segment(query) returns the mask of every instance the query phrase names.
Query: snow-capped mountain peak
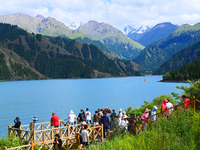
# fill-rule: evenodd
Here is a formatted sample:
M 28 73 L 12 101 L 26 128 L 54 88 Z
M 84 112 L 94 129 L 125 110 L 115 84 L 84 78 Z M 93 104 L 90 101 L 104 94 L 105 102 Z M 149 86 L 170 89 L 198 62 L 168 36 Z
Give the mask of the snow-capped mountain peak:
M 129 25 L 124 28 L 124 32 L 126 35 L 130 34 L 135 33 L 141 34 L 151 29 L 151 27 L 145 25 L 139 26 L 131 25 Z
M 74 23 L 71 23 L 69 27 L 70 29 L 75 30 L 79 27 L 85 23 L 83 22 L 79 22 L 81 23 L 72 22 Z

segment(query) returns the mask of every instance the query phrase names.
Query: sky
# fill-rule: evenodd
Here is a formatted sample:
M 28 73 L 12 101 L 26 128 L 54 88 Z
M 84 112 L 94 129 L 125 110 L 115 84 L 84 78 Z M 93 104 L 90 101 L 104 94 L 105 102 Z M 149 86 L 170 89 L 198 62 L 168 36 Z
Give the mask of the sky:
M 170 22 L 177 25 L 181 25 L 186 23 L 191 24 L 195 24 L 200 22 L 200 0 L 0 0 L 0 15 L 12 14 L 17 13 L 23 13 L 31 16 L 35 16 L 39 14 L 45 17 L 52 17 L 64 23 L 68 26 L 74 22 L 78 23 L 82 22 L 87 23 L 88 21 L 93 20 L 100 22 L 104 22 L 110 24 L 115 27 L 122 30 L 125 26 L 130 25 L 134 25 L 139 26 L 144 25 L 153 26 L 159 23 L 166 22 Z

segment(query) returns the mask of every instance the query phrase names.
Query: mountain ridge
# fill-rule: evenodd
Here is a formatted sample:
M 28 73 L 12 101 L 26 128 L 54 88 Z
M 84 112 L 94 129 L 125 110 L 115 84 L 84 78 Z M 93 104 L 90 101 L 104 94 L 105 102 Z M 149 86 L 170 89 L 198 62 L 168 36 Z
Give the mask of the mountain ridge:
M 94 40 L 97 40 L 101 42 L 106 45 L 109 49 L 111 49 L 121 58 L 125 58 L 130 59 L 138 55 L 144 47 L 140 44 L 132 40 L 122 33 L 123 32 L 114 27 L 108 24 L 102 22 L 100 23 L 96 21 L 90 20 L 89 22 L 81 26 L 74 31 L 76 33 L 82 33 L 89 36 Z M 126 52 L 128 54 L 123 54 Z
M 144 49 L 142 53 L 137 57 L 133 60 L 135 62 L 141 66 L 144 70 L 149 71 L 154 71 L 159 68 L 162 64 L 179 51 L 192 45 L 200 40 L 200 30 L 197 30 L 185 32 L 186 31 L 181 32 L 181 34 L 173 34 L 176 33 L 176 29 L 175 31 L 170 34 L 166 39 L 163 39 L 157 42 L 155 42 Z M 180 26 L 177 30 L 181 30 L 179 28 L 183 28 L 181 27 Z
M 51 37 L 49 40 L 40 34 L 28 33 L 24 30 L 12 25 L 8 24 L 4 24 L 0 23 L 0 47 L 11 50 L 28 62 L 29 66 L 39 72 L 44 76 L 48 78 L 89 78 L 112 77 L 118 77 L 125 76 L 140 75 L 141 68 L 136 64 L 130 61 L 112 60 L 106 57 L 100 49 L 93 45 L 80 42 L 73 40 L 60 37 L 55 38 Z M 8 68 L 5 62 L 1 62 L 4 64 L 4 68 Z M 21 72 L 24 72 L 22 67 Z M 6 58 L 3 55 L 2 58 Z M 25 69 L 24 73 L 26 73 Z

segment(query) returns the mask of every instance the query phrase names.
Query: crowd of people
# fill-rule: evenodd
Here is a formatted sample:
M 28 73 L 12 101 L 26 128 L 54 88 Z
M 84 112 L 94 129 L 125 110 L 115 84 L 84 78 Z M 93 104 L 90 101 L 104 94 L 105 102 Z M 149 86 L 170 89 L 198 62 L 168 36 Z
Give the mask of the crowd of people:
M 110 107 L 106 107 L 103 109 L 99 109 L 94 112 L 93 116 L 88 107 L 85 113 L 83 109 L 81 109 L 77 117 L 76 114 L 71 109 L 68 115 L 68 124 L 71 125 L 79 124 L 81 126 L 80 137 L 80 150 L 84 144 L 86 147 L 89 143 L 89 133 L 87 129 L 88 125 L 99 126 L 103 124 L 103 137 L 106 138 L 106 132 L 108 132 L 108 130 L 114 131 L 114 130 L 118 129 L 124 132 L 131 132 L 129 131 L 137 132 L 133 129 L 133 125 L 135 125 L 135 127 L 140 126 L 140 122 L 142 125 L 142 130 L 146 130 L 148 121 L 149 118 L 151 122 L 156 121 L 156 114 L 158 109 L 157 106 L 153 106 L 152 111 L 150 111 L 147 107 L 141 117 L 137 116 L 137 118 L 134 114 L 130 114 L 130 117 L 127 116 L 126 111 L 121 110 L 120 108 L 118 113 L 117 114 L 114 108 L 111 112 Z M 164 98 L 163 103 L 161 106 L 161 112 L 163 112 L 163 117 L 167 117 L 170 116 L 173 111 L 173 105 L 170 101 L 169 99 L 165 99 Z M 51 126 L 58 127 L 59 127 L 59 117 L 55 114 L 57 113 L 53 112 L 52 115 L 50 122 L 51 122 Z M 62 141 L 60 138 L 59 133 L 55 135 L 54 147 L 61 149 Z M 190 105 L 191 103 L 190 99 L 183 95 L 182 98 L 184 102 L 183 107 L 185 109 L 190 109 Z M 21 123 L 19 117 L 16 117 L 15 122 L 14 128 L 20 128 Z

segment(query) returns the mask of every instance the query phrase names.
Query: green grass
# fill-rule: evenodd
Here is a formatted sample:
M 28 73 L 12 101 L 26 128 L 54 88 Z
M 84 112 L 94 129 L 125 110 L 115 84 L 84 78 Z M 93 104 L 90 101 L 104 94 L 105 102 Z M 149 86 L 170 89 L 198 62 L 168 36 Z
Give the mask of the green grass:
M 6 137 L 2 138 L 0 138 L 0 149 L 3 150 L 5 146 L 6 147 L 8 148 L 20 146 L 24 145 L 24 144 L 21 139 L 15 136 L 14 136 L 10 138 Z
M 175 112 L 173 116 L 170 117 L 172 118 L 166 119 L 162 119 L 156 123 L 152 124 L 151 125 L 147 131 L 143 132 L 142 132 L 136 136 L 128 135 L 129 134 L 118 136 L 111 140 L 101 144 L 95 145 L 91 145 L 88 150 L 94 150 L 92 149 L 99 150 L 146 150 L 197 150 L 200 146 L 200 113 L 195 113 L 191 110 L 192 111 L 180 111 L 182 110 Z
M 70 39 L 83 38 L 81 39 L 87 38 L 91 39 L 91 37 L 86 35 L 82 33 L 73 33 L 68 36 Z

